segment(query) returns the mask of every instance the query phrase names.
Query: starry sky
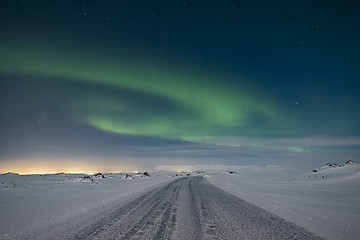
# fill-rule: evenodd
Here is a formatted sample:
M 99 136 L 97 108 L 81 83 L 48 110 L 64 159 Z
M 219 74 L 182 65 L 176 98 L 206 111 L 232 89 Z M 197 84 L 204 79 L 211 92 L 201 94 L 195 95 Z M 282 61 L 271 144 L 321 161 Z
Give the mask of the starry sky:
M 0 5 L 0 172 L 40 173 L 51 172 L 112 172 L 149 169 L 158 166 L 209 165 L 266 165 L 277 164 L 317 166 L 332 161 L 341 163 L 350 159 L 360 160 L 360 49 L 359 4 L 355 1 L 165 1 L 85 1 L 69 1 L 3 0 Z

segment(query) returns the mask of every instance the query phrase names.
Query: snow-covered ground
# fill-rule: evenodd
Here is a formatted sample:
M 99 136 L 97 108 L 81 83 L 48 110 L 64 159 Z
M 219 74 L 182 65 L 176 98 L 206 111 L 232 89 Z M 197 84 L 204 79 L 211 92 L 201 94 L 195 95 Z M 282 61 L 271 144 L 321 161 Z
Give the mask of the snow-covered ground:
M 300 226 L 322 237 L 335 240 L 346 239 L 360 239 L 360 164 L 350 163 L 340 167 L 333 164 L 316 169 L 296 168 L 274 166 L 262 167 L 248 166 L 233 168 L 229 170 L 237 172 L 232 174 L 224 170 L 222 173 L 214 171 L 206 176 L 209 181 L 223 189 L 252 203 Z
M 228 167 L 224 166 L 210 166 L 196 167 L 202 171 L 190 173 L 192 175 L 203 175 L 212 183 L 227 191 L 313 232 L 327 239 L 360 239 L 360 229 L 357 225 L 360 221 L 360 164 L 351 163 L 340 167 L 335 165 L 319 168 L 314 171 L 309 168 L 270 166 L 265 167 L 247 166 Z M 131 174 L 133 178 L 124 179 L 127 174 L 107 174 L 89 177 L 82 174 L 30 175 L 4 174 L 0 176 L 0 239 L 22 239 L 30 233 L 49 231 L 49 237 L 52 231 L 57 233 L 68 230 L 100 213 L 104 214 L 107 210 L 111 210 L 113 206 L 130 201 L 141 194 L 158 186 L 164 185 L 175 178 L 188 175 L 187 173 L 178 173 L 157 170 L 150 173 L 152 177 Z
M 124 179 L 125 174 L 104 174 L 105 178 L 92 176 L 89 179 L 87 175 L 81 174 L 35 175 L 26 175 L 8 174 L 0 175 L 0 239 L 21 239 L 30 233 L 42 232 L 57 225 L 57 232 L 61 232 L 61 228 L 68 229 L 67 223 L 73 225 L 98 213 L 106 209 L 110 209 L 113 205 L 128 201 L 140 194 L 173 179 L 168 172 L 157 172 L 151 173 L 152 177 L 131 174 L 135 179 Z

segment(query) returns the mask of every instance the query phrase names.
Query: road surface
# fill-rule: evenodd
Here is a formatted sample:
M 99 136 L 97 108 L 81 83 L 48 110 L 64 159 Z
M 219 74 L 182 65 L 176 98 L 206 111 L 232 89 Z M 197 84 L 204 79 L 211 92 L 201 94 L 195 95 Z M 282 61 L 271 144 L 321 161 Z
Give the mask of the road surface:
M 131 202 L 119 207 L 111 213 L 88 226 L 78 229 L 72 239 L 257 239 L 321 239 L 311 233 L 254 205 L 234 196 L 211 184 L 202 177 L 185 177 L 174 181 L 139 197 Z

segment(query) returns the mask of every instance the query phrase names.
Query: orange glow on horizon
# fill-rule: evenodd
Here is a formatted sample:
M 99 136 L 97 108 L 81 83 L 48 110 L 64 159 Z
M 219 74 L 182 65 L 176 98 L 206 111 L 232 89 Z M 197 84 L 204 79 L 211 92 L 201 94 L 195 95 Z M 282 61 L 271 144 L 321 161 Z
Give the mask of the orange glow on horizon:
M 92 160 L 86 159 L 58 159 L 57 161 L 44 159 L 40 160 L 38 159 L 34 160 L 30 159 L 13 160 L 3 161 L 0 162 L 0 174 L 9 173 L 7 172 L 17 173 L 21 175 L 36 174 L 45 174 L 68 173 L 73 174 L 78 173 L 82 174 L 91 173 L 95 173 L 99 172 L 106 173 L 129 172 L 138 172 L 137 167 L 118 164 L 102 164 L 96 163 Z

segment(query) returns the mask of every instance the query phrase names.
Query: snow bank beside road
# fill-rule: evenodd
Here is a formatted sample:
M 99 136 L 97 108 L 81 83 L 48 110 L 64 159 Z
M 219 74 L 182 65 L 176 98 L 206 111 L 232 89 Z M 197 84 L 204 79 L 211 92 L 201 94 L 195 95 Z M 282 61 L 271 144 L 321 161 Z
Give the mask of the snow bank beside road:
M 312 172 L 311 169 L 304 170 L 303 168 L 288 168 L 272 166 L 268 167 L 244 167 L 236 169 L 228 169 L 236 172 L 231 174 L 227 171 L 222 173 L 216 172 L 207 175 L 207 179 L 212 183 L 235 195 L 275 214 L 327 239 L 360 239 L 360 229 L 358 225 L 360 221 L 360 165 L 356 163 L 351 164 L 346 164 L 341 167 L 323 167 L 320 171 Z M 223 186 L 223 175 L 224 173 L 225 186 Z

